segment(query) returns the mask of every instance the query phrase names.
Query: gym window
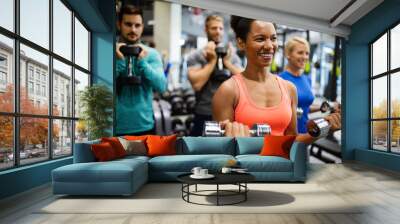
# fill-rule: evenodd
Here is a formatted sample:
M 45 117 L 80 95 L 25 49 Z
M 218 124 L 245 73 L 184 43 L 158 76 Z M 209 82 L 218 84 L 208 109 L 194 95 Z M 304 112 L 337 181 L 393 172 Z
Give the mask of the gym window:
M 74 142 L 87 139 L 85 126 L 78 125 L 79 115 L 79 92 L 90 84 L 90 31 L 78 16 L 64 0 L 1 0 L 0 17 L 0 170 L 10 169 L 21 166 L 69 156 L 72 155 Z
M 398 88 L 400 85 L 400 24 L 397 24 L 389 29 L 370 44 L 370 56 L 371 64 L 370 71 L 370 86 L 371 104 L 370 111 L 371 139 L 370 144 L 372 149 L 388 152 L 396 153 L 400 153 L 400 92 Z

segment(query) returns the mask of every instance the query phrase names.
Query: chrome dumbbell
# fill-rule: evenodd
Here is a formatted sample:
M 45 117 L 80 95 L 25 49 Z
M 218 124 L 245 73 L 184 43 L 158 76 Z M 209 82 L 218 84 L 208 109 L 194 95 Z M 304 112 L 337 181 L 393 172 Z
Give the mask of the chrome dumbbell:
M 312 136 L 318 138 L 326 137 L 329 133 L 331 126 L 329 122 L 323 118 L 317 118 L 319 119 L 309 120 L 307 123 L 307 132 Z
M 333 102 L 325 101 L 323 102 L 322 103 L 320 109 L 321 112 L 324 113 L 329 112 L 333 112 L 335 111 L 334 107 L 334 103 Z
M 220 123 L 216 121 L 207 121 L 204 123 L 203 136 L 212 137 L 217 137 L 224 136 L 225 132 L 221 127 Z M 256 137 L 260 137 L 271 134 L 271 129 L 270 125 L 266 124 L 254 124 L 252 128 L 249 131 L 252 136 Z
M 329 133 L 331 126 L 329 122 L 323 118 L 319 118 L 317 119 L 309 120 L 307 123 L 307 130 L 310 135 L 317 138 L 326 137 Z M 320 110 L 320 111 L 324 113 L 328 112 L 331 113 L 335 112 L 333 102 L 324 101 L 321 105 Z
M 303 115 L 303 109 L 299 107 L 298 106 L 296 110 L 297 116 L 297 118 L 301 118 Z

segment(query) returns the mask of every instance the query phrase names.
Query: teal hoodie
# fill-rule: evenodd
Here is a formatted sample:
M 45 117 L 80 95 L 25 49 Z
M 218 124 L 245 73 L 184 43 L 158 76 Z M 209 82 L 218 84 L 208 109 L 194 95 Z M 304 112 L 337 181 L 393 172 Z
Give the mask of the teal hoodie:
M 142 85 L 138 86 L 123 86 L 121 93 L 117 98 L 116 102 L 116 135 L 120 134 L 147 131 L 154 127 L 153 109 L 152 106 L 153 94 L 153 90 L 161 93 L 165 91 L 167 83 L 164 75 L 162 62 L 159 54 L 155 49 L 142 45 L 148 52 L 147 56 L 139 60 L 133 59 L 133 64 L 132 69 L 136 75 L 142 76 Z M 117 76 L 127 76 L 126 67 L 126 59 L 117 59 L 116 63 L 117 71 Z

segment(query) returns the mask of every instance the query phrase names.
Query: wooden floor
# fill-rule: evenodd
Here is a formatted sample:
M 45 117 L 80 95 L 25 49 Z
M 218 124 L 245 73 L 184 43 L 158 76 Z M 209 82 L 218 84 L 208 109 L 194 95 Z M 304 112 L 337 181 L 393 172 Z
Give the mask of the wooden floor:
M 316 183 L 335 193 L 346 201 L 361 201 L 367 204 L 361 213 L 353 214 L 235 214 L 122 214 L 36 214 L 32 212 L 38 208 L 54 200 L 49 185 L 40 187 L 31 191 L 13 197 L 0 202 L 0 223 L 13 223 L 42 224 L 58 223 L 111 224 L 127 224 L 131 223 L 144 224 L 154 224 L 158 223 L 165 224 L 184 224 L 188 223 L 199 224 L 213 224 L 226 223 L 230 224 L 277 223 L 302 223 L 306 224 L 321 223 L 359 223 L 400 224 L 400 174 L 391 172 L 357 163 L 347 163 L 345 164 L 310 164 L 307 183 Z

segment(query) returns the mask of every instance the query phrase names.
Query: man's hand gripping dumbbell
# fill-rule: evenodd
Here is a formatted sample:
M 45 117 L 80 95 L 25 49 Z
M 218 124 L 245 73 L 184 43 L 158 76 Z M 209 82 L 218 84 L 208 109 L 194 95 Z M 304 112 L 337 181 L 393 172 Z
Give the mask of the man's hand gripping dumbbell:
M 307 123 L 307 132 L 312 136 L 316 138 L 321 138 L 325 137 L 330 133 L 328 132 L 338 130 L 341 128 L 341 123 L 340 108 L 339 106 L 337 110 L 334 104 L 330 102 L 326 101 L 321 104 L 321 106 L 320 111 L 324 113 L 329 112 L 331 113 L 328 116 L 321 118 L 310 120 Z
M 252 128 L 253 129 L 250 129 L 245 125 L 240 124 L 235 122 L 231 123 L 226 121 L 227 122 L 222 122 L 220 123 L 216 121 L 206 121 L 204 125 L 203 134 L 203 136 L 212 137 L 228 136 L 232 136 L 233 132 L 238 133 L 240 133 L 239 136 L 248 137 L 246 136 L 251 136 L 260 137 L 271 134 L 271 129 L 270 125 L 266 124 L 254 124 Z M 237 135 L 234 136 L 238 137 Z

